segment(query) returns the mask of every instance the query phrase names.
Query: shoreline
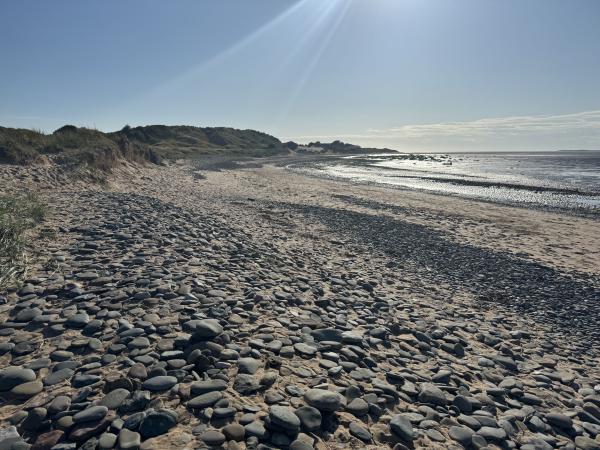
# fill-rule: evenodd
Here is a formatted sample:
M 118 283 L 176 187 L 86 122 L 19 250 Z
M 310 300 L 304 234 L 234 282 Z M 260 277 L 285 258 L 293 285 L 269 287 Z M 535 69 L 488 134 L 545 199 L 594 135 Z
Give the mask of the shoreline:
M 334 175 L 310 173 L 299 170 L 298 172 L 303 174 L 308 177 L 312 177 L 322 179 L 334 180 L 358 186 L 379 186 L 394 190 L 419 193 L 436 196 L 451 197 L 480 203 L 517 208 L 528 209 L 551 213 L 555 213 L 568 216 L 592 218 L 600 220 L 600 208 L 589 208 L 585 207 L 575 208 L 545 206 L 539 204 L 519 202 L 501 201 L 457 194 L 440 191 L 407 187 L 403 186 L 364 180 L 357 180 Z M 502 187 L 501 184 L 490 184 L 490 186 L 497 186 Z M 581 194 L 584 195 L 598 195 L 596 194 Z
M 412 192 L 418 192 L 428 195 L 433 195 L 453 197 L 483 203 L 550 212 L 566 215 L 600 219 L 600 206 L 587 206 L 573 207 L 544 205 L 539 203 L 492 199 L 484 197 L 447 192 L 440 190 L 412 187 L 382 182 L 363 180 L 325 173 L 322 169 L 314 167 L 314 161 L 309 163 L 300 162 L 291 164 L 288 166 L 301 166 L 289 169 L 310 177 L 329 179 L 359 185 L 381 186 L 390 189 Z M 466 180 L 420 176 L 416 178 L 428 181 L 445 182 L 451 184 L 485 187 L 495 187 L 511 189 L 519 189 L 531 192 L 546 192 L 571 195 L 580 195 L 584 197 L 590 197 L 599 196 L 598 192 L 583 191 L 576 189 L 504 183 Z M 381 167 L 380 170 L 399 171 L 409 171 L 409 169 L 396 169 Z M 415 178 L 410 176 L 404 177 L 399 175 L 394 178 Z
M 586 406 L 600 397 L 600 339 L 595 338 L 600 306 L 593 302 L 600 286 L 600 240 L 596 220 L 462 199 L 310 177 L 286 170 L 283 159 L 275 159 L 175 164 L 167 167 L 127 166 L 116 172 L 107 186 L 59 182 L 43 171 L 0 174 L 17 189 L 31 175 L 31 186 L 41 189 L 53 213 L 40 232 L 38 261 L 23 289 L 6 292 L 6 303 L 0 306 L 0 345 L 8 350 L 0 357 L 5 365 L 33 366 L 37 384 L 25 399 L 4 391 L 0 414 L 3 427 L 12 423 L 31 444 L 49 432 L 48 428 L 27 429 L 26 421 L 61 395 L 71 398 L 71 409 L 45 419 L 50 430 L 62 430 L 61 442 L 78 442 L 83 425 L 61 425 L 68 417 L 102 403 L 117 388 L 125 397 L 96 422 L 98 433 L 113 433 L 112 422 L 143 411 L 140 449 L 191 449 L 223 438 L 222 448 L 252 449 L 251 441 L 274 445 L 272 439 L 305 441 L 310 448 L 423 448 L 434 449 L 470 447 L 472 439 L 485 440 L 491 448 L 534 445 L 550 448 L 594 439 L 595 409 Z M 271 421 L 311 406 L 321 417 L 316 427 L 283 430 Z M 143 421 L 151 413 L 170 425 L 155 437 L 148 435 Z M 312 397 L 325 389 L 339 402 L 331 412 Z M 132 406 L 132 395 L 147 395 L 145 406 Z M 72 364 L 59 360 L 68 351 Z M 243 436 L 232 440 L 234 430 Z

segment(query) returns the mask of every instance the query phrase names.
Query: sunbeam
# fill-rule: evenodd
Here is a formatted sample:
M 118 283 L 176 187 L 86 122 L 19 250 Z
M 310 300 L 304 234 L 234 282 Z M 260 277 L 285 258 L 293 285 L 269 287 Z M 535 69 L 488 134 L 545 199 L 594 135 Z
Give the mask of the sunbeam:
M 289 93 L 279 103 L 281 107 L 277 122 L 281 122 L 288 114 L 308 82 L 351 5 L 352 0 L 302 0 L 241 40 L 213 57 L 193 67 L 187 71 L 160 84 L 145 94 L 146 98 L 164 96 L 185 86 L 202 85 L 201 80 L 211 77 L 215 70 L 234 63 L 245 57 L 252 52 L 257 52 L 264 46 L 277 40 L 281 41 L 278 50 L 265 55 L 270 59 L 270 69 L 248 87 L 244 101 L 260 102 L 272 84 L 282 82 L 290 85 Z
M 351 4 L 351 0 L 331 0 L 326 11 L 320 17 L 318 22 L 312 30 L 313 32 L 312 39 L 318 43 L 318 47 L 312 50 L 312 55 L 298 78 L 295 82 L 295 87 L 287 99 L 282 105 L 278 118 L 278 122 L 281 123 L 287 118 L 290 111 L 293 107 L 316 68 L 324 53 L 327 49 L 331 40 L 336 33 L 340 25 L 343 21 Z M 308 36 L 305 45 L 310 37 Z
M 313 0 L 301 0 L 296 3 L 270 21 L 239 41 L 209 59 L 194 66 L 187 71 L 156 86 L 151 92 L 157 94 L 170 88 L 183 84 L 188 81 L 196 78 L 205 71 L 211 67 L 219 64 L 250 46 L 259 39 L 268 34 L 285 22 L 296 15 L 305 5 Z

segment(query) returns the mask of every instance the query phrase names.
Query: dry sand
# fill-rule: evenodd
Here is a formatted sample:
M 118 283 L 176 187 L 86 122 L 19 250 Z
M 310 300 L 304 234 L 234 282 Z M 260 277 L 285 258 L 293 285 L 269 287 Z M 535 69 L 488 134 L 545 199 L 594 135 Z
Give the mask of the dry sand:
M 103 186 L 76 180 L 54 167 L 0 167 L 3 192 L 35 190 L 47 200 L 51 214 L 36 238 L 37 260 L 23 289 L 10 289 L 0 309 L 2 364 L 20 366 L 10 374 L 0 371 L 0 420 L 4 428 L 10 424 L 30 443 L 89 441 L 94 446 L 96 437 L 141 439 L 141 449 L 197 448 L 241 431 L 242 441 L 222 444 L 227 449 L 257 448 L 257 441 L 282 447 L 295 438 L 294 449 L 370 448 L 460 448 L 487 444 L 489 448 L 549 448 L 600 445 L 599 272 L 600 239 L 594 219 L 306 176 L 283 168 L 290 159 L 273 159 L 211 166 L 181 162 L 167 167 L 122 166 Z M 209 408 L 192 406 L 206 386 L 196 380 L 212 377 L 226 383 Z M 294 416 L 309 404 L 322 411 L 315 431 L 294 425 Z M 334 391 L 335 414 L 305 393 L 314 386 Z M 59 395 L 73 403 L 58 413 L 48 414 L 52 400 Z M 72 425 L 71 416 L 82 409 L 95 420 Z M 115 389 L 128 398 L 114 404 L 104 396 Z M 134 411 L 152 412 L 153 416 L 131 424 Z M 160 436 L 151 438 L 155 415 L 161 416 Z M 118 418 L 127 419 L 131 432 L 120 432 Z M 101 402 L 109 402 L 108 410 L 93 408 Z M 148 399 L 137 407 L 131 396 Z M 226 419 L 215 419 L 216 408 Z M 148 392 L 154 382 L 162 387 Z

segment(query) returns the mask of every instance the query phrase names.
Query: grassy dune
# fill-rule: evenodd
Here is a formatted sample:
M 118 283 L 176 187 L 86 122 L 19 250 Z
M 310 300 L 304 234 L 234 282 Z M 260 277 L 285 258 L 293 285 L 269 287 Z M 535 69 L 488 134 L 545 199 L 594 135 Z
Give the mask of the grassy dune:
M 104 133 L 97 130 L 66 125 L 49 135 L 38 131 L 0 127 L 0 163 L 17 164 L 23 165 L 46 160 L 51 160 L 65 166 L 87 166 L 102 170 L 109 170 L 117 165 L 120 161 L 143 162 L 158 164 L 166 160 L 200 157 L 204 155 L 223 155 L 268 156 L 287 152 L 287 148 L 276 138 L 267 134 L 251 130 L 239 130 L 231 128 L 202 128 L 190 126 L 172 126 L 156 125 L 134 128 L 127 126 L 118 132 Z

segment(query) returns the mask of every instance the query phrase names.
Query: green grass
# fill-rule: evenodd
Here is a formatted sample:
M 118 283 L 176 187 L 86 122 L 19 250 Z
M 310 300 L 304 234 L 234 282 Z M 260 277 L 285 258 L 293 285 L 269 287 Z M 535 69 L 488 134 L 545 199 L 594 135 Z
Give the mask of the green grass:
M 8 196 L 0 197 L 0 291 L 4 290 L 7 286 L 25 276 L 27 268 L 26 250 L 30 244 L 27 237 L 27 231 L 43 221 L 46 213 L 46 208 L 39 198 L 32 194 L 17 196 Z
M 195 159 L 200 157 L 217 155 L 228 156 L 270 156 L 288 151 L 277 138 L 254 130 L 241 130 L 223 127 L 207 128 L 188 126 L 174 126 L 154 125 L 134 128 L 127 126 L 118 132 L 105 133 L 92 129 L 66 125 L 50 134 L 45 134 L 37 130 L 16 129 L 0 127 L 0 163 L 25 165 L 50 158 L 57 163 L 68 168 L 88 168 L 108 172 L 124 161 L 159 164 L 180 159 Z
M 244 130 L 225 127 L 207 127 L 154 125 L 135 127 L 126 126 L 119 131 L 107 133 L 94 129 L 66 125 L 47 135 L 38 130 L 17 129 L 0 127 L 0 163 L 27 165 L 31 163 L 53 161 L 77 173 L 83 173 L 80 169 L 107 173 L 124 162 L 160 164 L 181 159 L 201 159 L 208 156 L 265 157 L 285 154 L 296 145 L 292 143 L 284 144 L 278 139 L 268 134 L 248 129 Z M 329 144 L 317 142 L 313 144 L 330 152 L 342 154 L 369 153 L 375 151 L 383 151 L 387 149 L 366 149 L 339 141 L 335 141 Z

